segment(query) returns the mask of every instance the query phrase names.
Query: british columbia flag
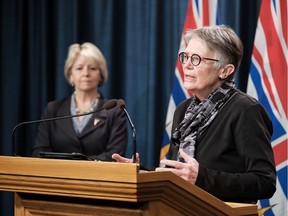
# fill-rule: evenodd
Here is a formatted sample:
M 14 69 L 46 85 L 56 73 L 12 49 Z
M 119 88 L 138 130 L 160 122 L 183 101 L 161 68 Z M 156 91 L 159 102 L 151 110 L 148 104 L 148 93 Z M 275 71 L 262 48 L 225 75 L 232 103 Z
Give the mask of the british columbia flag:
M 287 164 L 288 160 L 287 153 L 287 0 L 262 0 L 262 3 L 258 20 L 254 43 L 253 52 L 248 83 L 247 93 L 258 99 L 261 104 L 265 107 L 272 119 L 274 132 L 273 131 L 272 141 L 277 173 L 277 190 L 272 198 L 268 200 L 262 200 L 258 203 L 263 208 L 267 206 L 273 206 L 270 210 L 265 213 L 265 216 L 287 216 Z
M 274 152 L 277 172 L 277 191 L 271 199 L 259 201 L 259 209 L 273 206 L 271 209 L 265 212 L 265 216 L 287 216 L 287 125 L 287 0 L 262 0 L 259 18 L 256 33 L 247 90 L 247 93 L 257 98 L 262 105 L 266 108 L 273 122 L 274 133 L 272 139 L 272 144 Z M 217 0 L 189 0 L 186 18 L 181 39 L 179 51 L 183 51 L 186 46 L 183 37 L 186 30 L 201 27 L 207 25 L 219 24 L 217 13 Z M 160 160 L 165 157 L 169 149 L 169 140 L 171 131 L 173 114 L 175 109 L 180 103 L 192 95 L 183 86 L 183 73 L 181 65 L 177 60 L 173 81 L 173 88 L 170 97 L 166 119 L 165 129 L 160 156 Z

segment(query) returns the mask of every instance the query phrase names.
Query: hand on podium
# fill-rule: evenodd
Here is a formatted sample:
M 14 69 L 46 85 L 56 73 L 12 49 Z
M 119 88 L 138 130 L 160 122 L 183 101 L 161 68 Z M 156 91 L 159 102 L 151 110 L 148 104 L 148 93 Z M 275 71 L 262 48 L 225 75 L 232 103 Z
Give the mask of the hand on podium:
M 156 171 L 170 171 L 174 173 L 185 180 L 193 184 L 195 184 L 198 175 L 199 165 L 199 164 L 195 159 L 184 152 L 183 149 L 179 149 L 179 153 L 180 155 L 184 160 L 184 162 L 180 162 L 175 160 L 170 160 L 164 159 L 160 161 L 161 167 L 156 168 Z
M 129 158 L 127 158 L 123 157 L 117 153 L 114 153 L 112 156 L 112 158 L 118 162 L 127 163 L 133 163 L 133 155 L 131 159 Z M 139 153 L 136 153 L 136 163 L 140 163 L 140 158 Z

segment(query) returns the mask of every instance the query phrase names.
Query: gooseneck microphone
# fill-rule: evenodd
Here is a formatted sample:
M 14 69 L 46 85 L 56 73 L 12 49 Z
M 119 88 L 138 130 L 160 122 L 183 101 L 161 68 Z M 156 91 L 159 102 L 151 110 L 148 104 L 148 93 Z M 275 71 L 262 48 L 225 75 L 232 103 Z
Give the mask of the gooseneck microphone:
M 105 109 L 107 110 L 112 108 L 116 106 L 118 104 L 118 100 L 116 99 L 112 99 L 107 101 L 106 101 L 103 106 L 103 107 L 97 110 L 86 113 L 74 115 L 65 116 L 50 118 L 35 120 L 23 122 L 20 123 L 15 126 L 12 132 L 12 144 L 13 152 L 14 156 L 18 156 L 16 153 L 15 133 L 15 132 L 20 126 L 37 123 L 53 121 L 65 119 L 70 118 L 78 117 L 92 114 L 98 112 L 99 112 Z
M 127 110 L 125 108 L 125 101 L 121 99 L 120 98 L 117 102 L 117 106 L 119 106 L 125 113 L 127 117 L 132 130 L 133 144 L 133 163 L 136 163 L 136 151 L 137 153 L 136 146 L 136 130 L 129 115 Z

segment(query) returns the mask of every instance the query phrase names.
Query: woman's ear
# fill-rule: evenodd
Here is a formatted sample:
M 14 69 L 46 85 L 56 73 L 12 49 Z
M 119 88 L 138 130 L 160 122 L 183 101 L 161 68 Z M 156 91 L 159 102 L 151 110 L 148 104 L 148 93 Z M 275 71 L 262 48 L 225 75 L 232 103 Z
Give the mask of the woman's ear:
M 224 66 L 221 70 L 220 75 L 219 73 L 219 78 L 222 80 L 224 80 L 228 77 L 233 73 L 234 73 L 235 69 L 234 65 L 232 64 L 228 64 Z
M 71 75 L 70 74 L 69 82 L 72 87 L 74 87 L 74 82 L 72 78 L 71 79 Z

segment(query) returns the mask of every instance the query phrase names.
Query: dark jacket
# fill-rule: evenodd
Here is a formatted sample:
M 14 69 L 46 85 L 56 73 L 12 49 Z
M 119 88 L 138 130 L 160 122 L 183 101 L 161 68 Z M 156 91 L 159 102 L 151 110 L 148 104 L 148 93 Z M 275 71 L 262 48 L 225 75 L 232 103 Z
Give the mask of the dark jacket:
M 274 157 L 270 141 L 273 131 L 271 120 L 263 107 L 253 98 L 239 91 L 236 95 L 228 101 L 220 111 L 207 130 L 198 140 L 195 147 L 195 158 L 199 163 L 199 170 L 196 185 L 208 192 L 224 201 L 237 202 L 250 202 L 254 203 L 259 199 L 270 198 L 274 193 L 276 189 L 276 173 L 274 161 Z M 175 110 L 172 128 L 172 134 L 184 117 L 186 109 L 192 99 L 187 99 Z M 178 149 L 177 143 L 171 140 L 168 158 L 176 160 Z
M 98 160 L 105 161 L 112 161 L 111 155 L 114 153 L 118 153 L 124 157 L 127 143 L 127 126 L 126 117 L 124 111 L 117 106 L 113 108 L 94 113 L 82 132 L 77 136 L 73 126 L 73 122 L 71 118 L 67 119 L 52 121 L 39 124 L 35 145 L 33 149 L 32 155 L 37 157 L 40 150 L 41 151 L 45 151 L 67 153 L 75 152 L 84 154 Z M 58 101 L 49 102 L 43 115 L 43 118 L 51 118 L 71 115 L 70 108 L 71 97 Z M 106 100 L 101 98 L 96 109 L 101 109 Z

